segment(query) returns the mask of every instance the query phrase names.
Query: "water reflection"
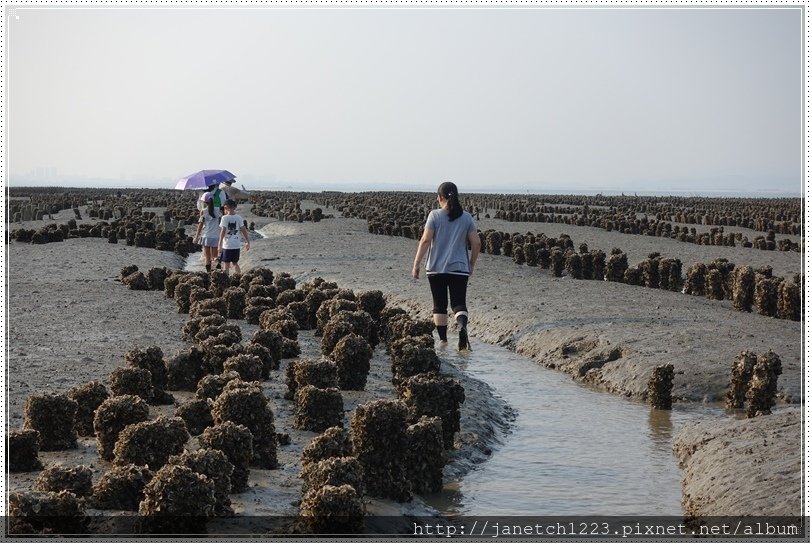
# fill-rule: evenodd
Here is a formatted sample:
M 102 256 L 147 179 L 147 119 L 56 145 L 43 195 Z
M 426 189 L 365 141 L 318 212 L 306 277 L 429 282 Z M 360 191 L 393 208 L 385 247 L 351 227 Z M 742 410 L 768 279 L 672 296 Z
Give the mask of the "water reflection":
M 672 411 L 650 408 L 648 420 L 651 436 L 655 441 L 670 444 L 673 434 Z

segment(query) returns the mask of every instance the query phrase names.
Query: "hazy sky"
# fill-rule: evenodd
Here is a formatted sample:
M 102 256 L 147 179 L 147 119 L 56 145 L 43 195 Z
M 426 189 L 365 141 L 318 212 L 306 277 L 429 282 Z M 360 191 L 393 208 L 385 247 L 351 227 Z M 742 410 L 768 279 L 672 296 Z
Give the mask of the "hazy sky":
M 464 190 L 627 189 L 672 190 L 758 188 L 800 193 L 802 169 L 802 21 L 800 8 L 499 9 L 67 8 L 18 8 L 7 14 L 9 163 L 12 184 L 29 181 L 38 168 L 56 168 L 59 178 L 43 180 L 56 185 L 61 177 L 77 175 L 109 179 L 139 178 L 141 186 L 208 168 L 224 168 L 249 181 L 266 180 L 266 189 L 298 184 L 405 185 L 423 189 L 451 179 Z

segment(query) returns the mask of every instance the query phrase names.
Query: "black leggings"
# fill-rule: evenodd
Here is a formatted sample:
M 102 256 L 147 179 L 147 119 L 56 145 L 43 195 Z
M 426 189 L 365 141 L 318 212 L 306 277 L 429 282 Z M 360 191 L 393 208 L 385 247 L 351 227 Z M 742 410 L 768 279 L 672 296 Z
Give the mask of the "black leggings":
M 461 311 L 467 312 L 466 301 L 466 293 L 469 276 L 465 275 L 447 274 L 436 274 L 427 276 L 430 286 L 433 299 L 433 314 L 447 314 L 448 296 L 448 289 L 451 308 L 454 313 Z

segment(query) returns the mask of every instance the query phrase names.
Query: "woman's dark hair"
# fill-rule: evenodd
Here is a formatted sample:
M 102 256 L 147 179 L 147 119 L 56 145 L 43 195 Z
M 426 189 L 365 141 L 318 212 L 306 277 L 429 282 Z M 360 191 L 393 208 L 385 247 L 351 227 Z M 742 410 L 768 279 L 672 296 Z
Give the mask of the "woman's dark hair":
M 438 194 L 448 201 L 448 205 L 449 221 L 453 221 L 462 215 L 463 209 L 460 203 L 458 195 L 458 190 L 455 184 L 451 182 L 443 182 L 438 188 Z
M 216 214 L 215 213 L 214 198 L 212 197 L 208 199 L 207 204 L 207 211 L 209 214 L 211 218 L 217 218 Z

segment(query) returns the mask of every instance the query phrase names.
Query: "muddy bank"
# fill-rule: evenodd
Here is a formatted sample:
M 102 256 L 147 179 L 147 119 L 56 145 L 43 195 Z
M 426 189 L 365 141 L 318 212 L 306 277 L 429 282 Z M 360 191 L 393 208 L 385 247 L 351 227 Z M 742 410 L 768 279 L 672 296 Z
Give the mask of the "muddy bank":
M 785 408 L 771 415 L 739 420 L 708 420 L 684 428 L 677 436 L 673 448 L 683 471 L 683 513 L 692 516 L 754 515 L 769 516 L 800 516 L 802 512 L 802 445 L 801 441 L 802 431 L 801 413 L 799 408 Z
M 765 352 L 771 349 L 781 357 L 783 369 L 777 393 L 783 402 L 801 402 L 801 323 L 734 311 L 730 301 L 715 301 L 678 293 L 631 286 L 624 284 L 556 278 L 547 270 L 515 265 L 510 258 L 482 254 L 470 285 L 468 303 L 471 313 L 471 334 L 481 340 L 505 346 L 536 361 L 617 394 L 643 398 L 653 367 L 663 363 L 673 363 L 676 372 L 673 394 L 675 401 L 720 402 L 728 388 L 732 363 L 742 350 Z M 365 221 L 354 219 L 329 219 L 317 224 L 271 222 L 261 229 L 268 243 L 256 246 L 245 260 L 255 266 L 269 261 L 303 279 L 319 275 L 336 282 L 348 276 L 364 288 L 380 288 L 425 317 L 430 317 L 430 295 L 425 278 L 415 281 L 409 276 L 416 245 L 412 239 L 367 234 Z M 591 239 L 589 247 L 607 251 L 630 238 L 643 238 L 601 231 L 600 237 Z M 766 252 L 739 249 L 738 266 L 750 254 Z M 692 256 L 673 253 L 689 266 Z M 677 244 L 677 248 L 706 248 L 689 244 Z
M 29 245 L 13 242 L 8 245 L 7 313 L 8 427 L 15 428 L 21 425 L 24 398 L 33 393 L 61 392 L 77 384 L 106 378 L 115 366 L 124 365 L 124 354 L 131 349 L 159 345 L 168 356 L 186 345 L 180 339 L 180 331 L 187 318 L 165 304 L 163 292 L 127 290 L 118 280 L 120 268 L 133 263 L 143 269 L 164 266 L 175 268 L 183 266 L 183 259 L 171 252 L 109 244 L 105 240 L 86 238 L 41 245 Z

